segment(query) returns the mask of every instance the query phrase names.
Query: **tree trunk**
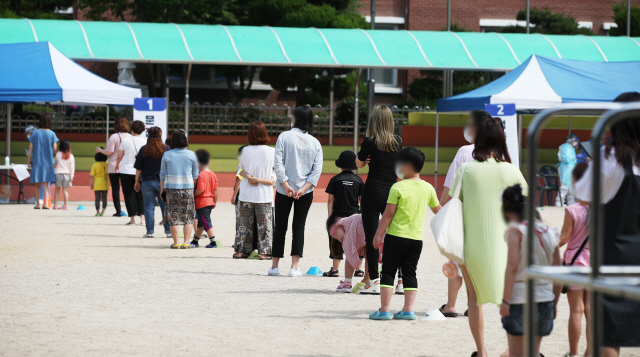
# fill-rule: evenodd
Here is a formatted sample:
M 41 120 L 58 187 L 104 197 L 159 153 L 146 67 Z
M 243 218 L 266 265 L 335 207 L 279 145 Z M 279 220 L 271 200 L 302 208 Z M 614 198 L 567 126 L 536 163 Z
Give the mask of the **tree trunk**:
M 307 94 L 306 90 L 308 85 L 309 80 L 308 75 L 308 70 L 305 68 L 299 68 L 298 71 L 297 85 L 296 98 L 296 106 L 302 106 L 308 104 Z
M 149 96 L 152 97 L 157 97 L 156 90 L 156 86 L 154 72 L 153 64 L 151 63 L 147 63 L 148 80 L 149 80 L 148 84 Z
M 228 73 L 227 73 L 226 77 L 225 75 L 226 80 L 229 98 L 229 103 L 235 103 L 235 95 L 233 87 L 233 83 L 232 79 Z

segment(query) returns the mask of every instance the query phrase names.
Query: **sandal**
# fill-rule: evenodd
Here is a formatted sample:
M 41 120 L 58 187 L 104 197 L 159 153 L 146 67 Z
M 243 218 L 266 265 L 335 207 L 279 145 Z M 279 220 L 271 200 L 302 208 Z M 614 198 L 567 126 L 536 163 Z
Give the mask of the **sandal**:
M 333 268 L 329 268 L 331 269 L 327 272 L 324 272 L 323 275 L 323 277 L 339 277 L 339 270 L 333 270 Z
M 360 270 L 356 270 L 354 273 L 354 277 L 364 277 L 364 271 Z
M 241 253 L 236 253 L 231 257 L 234 259 L 246 259 L 250 256 L 247 254 L 242 254 L 239 256 L 237 255 Z
M 447 306 L 445 303 L 444 306 L 443 304 L 439 310 L 445 317 L 456 317 L 460 315 L 457 313 L 452 312 L 448 312 L 446 313 L 442 312 L 445 308 Z
M 36 210 L 42 209 L 38 206 L 35 206 L 34 209 L 38 209 Z
M 259 260 L 272 260 L 272 257 L 270 256 L 265 255 L 265 257 L 260 256 Z
M 181 244 L 173 244 L 169 247 L 172 249 L 181 249 Z

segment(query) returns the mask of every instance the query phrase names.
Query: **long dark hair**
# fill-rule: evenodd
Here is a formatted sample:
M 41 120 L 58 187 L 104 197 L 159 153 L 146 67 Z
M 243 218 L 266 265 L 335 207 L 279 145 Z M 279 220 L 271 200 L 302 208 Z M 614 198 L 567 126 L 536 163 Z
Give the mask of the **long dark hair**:
M 610 130 L 611 136 L 611 140 L 606 144 L 605 155 L 608 158 L 613 150 L 617 162 L 623 167 L 634 166 L 640 166 L 640 119 L 636 118 L 631 118 L 622 120 L 613 125 Z M 636 92 L 627 92 L 619 95 L 613 102 L 636 102 L 640 101 L 640 93 Z
M 485 161 L 492 156 L 498 162 L 506 162 L 511 163 L 511 159 L 508 153 L 504 131 L 501 124 L 497 118 L 490 118 L 492 119 L 483 120 L 478 126 L 475 141 L 474 140 L 475 146 L 473 153 L 473 158 L 480 162 Z
M 171 148 L 174 149 L 183 148 L 187 148 L 188 146 L 188 139 L 184 130 L 176 130 L 172 136 L 172 141 Z
M 510 186 L 505 189 L 502 194 L 502 211 L 505 222 L 508 222 L 506 215 L 508 213 L 515 213 L 518 217 L 519 221 L 521 222 L 525 220 L 526 198 L 523 194 L 523 189 L 521 185 L 517 184 L 517 185 Z M 534 214 L 536 219 L 541 220 L 540 213 L 536 210 L 534 210 Z
M 482 122 L 493 117 L 487 112 L 483 110 L 475 110 L 471 111 L 470 116 L 477 131 Z
M 294 109 L 292 114 L 295 119 L 295 123 L 294 123 L 293 127 L 301 130 L 306 133 L 312 134 L 313 124 L 313 114 L 311 110 L 308 106 L 301 106 Z

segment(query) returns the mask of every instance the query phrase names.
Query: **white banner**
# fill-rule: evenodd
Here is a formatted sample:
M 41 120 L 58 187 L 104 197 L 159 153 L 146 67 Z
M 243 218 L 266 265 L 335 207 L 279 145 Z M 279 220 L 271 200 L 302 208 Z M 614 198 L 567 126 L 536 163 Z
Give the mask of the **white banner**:
M 167 137 L 167 107 L 165 98 L 135 98 L 134 103 L 133 120 L 144 121 L 146 130 L 141 136 L 147 139 L 148 135 L 147 130 L 152 127 L 159 127 L 162 131 L 162 141 L 164 142 Z

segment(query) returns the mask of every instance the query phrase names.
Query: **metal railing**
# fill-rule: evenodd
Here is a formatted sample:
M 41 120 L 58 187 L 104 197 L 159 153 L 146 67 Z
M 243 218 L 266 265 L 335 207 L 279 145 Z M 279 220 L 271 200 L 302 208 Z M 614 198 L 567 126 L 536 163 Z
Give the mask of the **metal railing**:
M 546 110 L 537 115 L 530 125 L 527 133 L 528 155 L 528 180 L 535 183 L 536 165 L 538 159 L 537 148 L 542 126 L 554 116 L 565 114 L 603 114 L 592 130 L 593 154 L 593 162 L 592 201 L 590 207 L 590 268 L 580 267 L 540 267 L 533 264 L 535 225 L 529 223 L 527 234 L 527 285 L 525 316 L 525 340 L 527 356 L 533 357 L 535 353 L 537 318 L 536 304 L 534 302 L 534 279 L 544 279 L 563 284 L 583 287 L 589 290 L 591 311 L 590 334 L 592 346 L 592 357 L 600 357 L 603 338 L 603 315 L 602 296 L 607 295 L 640 301 L 640 261 L 638 266 L 604 266 L 604 210 L 600 200 L 601 176 L 600 177 L 601 159 L 600 150 L 605 131 L 610 126 L 623 119 L 640 120 L 640 103 L 622 105 L 617 103 L 601 103 L 597 104 L 570 104 Z M 534 222 L 535 202 L 534 198 L 536 186 L 530 183 L 527 218 L 529 222 Z
M 253 121 L 260 120 L 264 122 L 270 135 L 276 135 L 290 128 L 290 116 L 294 108 L 288 105 L 244 104 L 237 105 L 214 103 L 216 104 L 192 102 L 190 106 L 189 135 L 246 135 L 249 124 Z M 105 133 L 107 123 L 105 113 L 101 109 L 96 113 L 92 107 L 84 107 L 70 112 L 67 106 L 25 105 L 24 109 L 25 115 L 12 115 L 12 132 L 22 132 L 29 124 L 37 127 L 40 116 L 48 113 L 53 117 L 53 130 L 62 133 Z M 314 125 L 314 136 L 329 137 L 329 115 L 331 109 L 327 106 L 318 106 L 310 107 L 315 116 Z M 185 103 L 170 102 L 168 110 L 168 128 L 169 132 L 185 127 Z M 410 108 L 406 107 L 390 106 L 394 116 L 396 134 L 401 135 L 402 126 L 408 124 L 409 113 L 429 111 L 429 108 L 417 107 Z M 353 137 L 353 118 L 348 119 L 335 117 L 333 131 L 334 137 Z M 118 113 L 110 115 L 108 123 L 110 133 L 113 129 L 113 124 L 117 116 L 132 117 L 132 107 L 111 107 Z M 6 130 L 6 113 L 0 113 L 0 130 Z M 359 134 L 362 138 L 366 131 L 367 122 L 364 120 L 359 123 Z M 87 114 L 88 109 L 93 112 Z

